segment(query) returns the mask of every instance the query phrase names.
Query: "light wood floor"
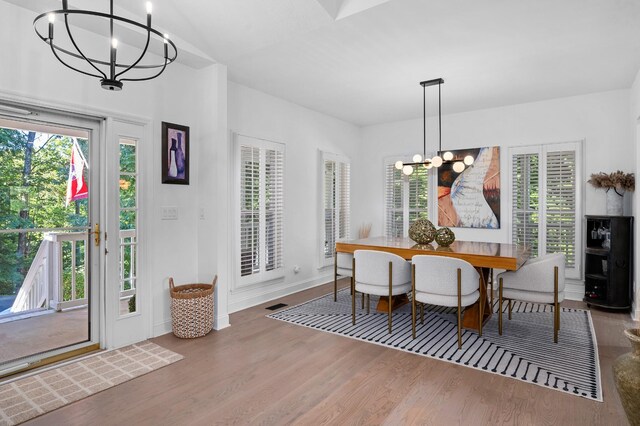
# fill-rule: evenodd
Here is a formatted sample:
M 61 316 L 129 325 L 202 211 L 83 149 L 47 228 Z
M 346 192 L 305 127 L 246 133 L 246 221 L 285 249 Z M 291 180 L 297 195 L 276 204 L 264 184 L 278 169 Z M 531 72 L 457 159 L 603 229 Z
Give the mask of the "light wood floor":
M 71 345 L 89 340 L 88 308 L 78 308 L 60 312 L 52 312 L 27 318 L 0 323 L 0 364 L 20 358 Z
M 167 334 L 152 341 L 184 355 L 184 360 L 85 399 L 33 420 L 31 424 L 45 425 L 132 424 L 165 425 L 201 424 L 300 424 L 309 425 L 332 424 L 449 424 L 628 425 L 614 387 L 611 366 L 616 357 L 631 350 L 620 331 L 631 324 L 628 315 L 593 311 L 602 371 L 604 403 L 598 403 L 529 384 L 399 351 L 265 318 L 265 307 L 280 301 L 292 305 L 329 292 L 332 287 L 325 285 L 231 315 L 231 327 L 196 340 L 181 340 Z M 575 301 L 566 305 L 583 306 Z

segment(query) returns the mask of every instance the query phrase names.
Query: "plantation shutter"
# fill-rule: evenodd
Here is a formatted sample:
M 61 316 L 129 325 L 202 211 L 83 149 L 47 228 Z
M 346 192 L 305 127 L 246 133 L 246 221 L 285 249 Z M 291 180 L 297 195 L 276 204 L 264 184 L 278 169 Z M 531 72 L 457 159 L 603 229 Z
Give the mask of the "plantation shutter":
M 385 201 L 386 219 L 385 234 L 389 237 L 402 237 L 404 232 L 403 225 L 403 176 L 401 171 L 395 168 L 393 164 L 387 164 L 385 172 Z
M 283 267 L 283 247 L 284 191 L 283 185 L 284 181 L 284 154 L 281 150 L 267 149 L 265 155 L 266 158 L 265 167 L 265 245 L 266 256 L 265 262 L 267 271 L 275 270 Z
M 336 184 L 336 164 L 334 161 L 326 160 L 324 162 L 324 259 L 332 259 L 334 254 L 335 244 L 336 218 Z
M 385 167 L 385 234 L 389 237 L 402 237 L 406 235 L 408 231 L 408 227 L 418 218 L 428 218 L 428 181 L 429 171 L 423 167 L 416 167 L 411 175 L 407 176 L 403 174 L 401 170 L 396 169 L 394 164 L 387 164 Z
M 576 257 L 576 151 L 558 151 L 556 152 L 548 152 L 546 156 L 546 197 L 545 201 L 546 233 L 546 253 L 564 253 L 566 258 L 566 268 L 575 268 Z
M 323 153 L 323 174 L 322 178 L 323 192 L 323 244 L 322 249 L 321 264 L 325 266 L 333 263 L 335 248 L 335 242 L 339 240 L 346 240 L 350 239 L 350 165 L 347 160 L 337 155 L 328 153 Z
M 566 278 L 581 279 L 581 259 L 579 255 L 582 242 L 580 223 L 582 212 L 580 190 L 582 175 L 579 160 L 582 150 L 582 142 L 568 142 L 563 143 L 511 148 L 512 188 L 512 221 L 511 238 L 513 244 L 530 246 L 533 257 L 549 253 L 564 253 L 566 260 Z
M 260 149 L 250 146 L 240 146 L 240 160 L 241 164 L 240 171 L 240 197 L 241 201 L 240 222 L 240 263 L 241 277 L 260 272 L 260 226 Z
M 239 264 L 241 284 L 257 282 L 275 278 L 283 274 L 284 181 L 284 149 L 282 145 L 238 135 L 237 155 L 239 160 L 240 212 Z
M 526 245 L 530 247 L 533 256 L 537 256 L 539 248 L 539 181 L 539 154 L 535 153 L 533 154 L 517 154 L 512 157 L 512 227 L 513 243 L 522 246 Z
M 408 177 L 409 193 L 409 226 L 418 218 L 428 218 L 428 169 L 419 165 L 414 171 L 413 174 Z
M 339 179 L 338 204 L 339 206 L 338 239 L 350 239 L 350 163 L 339 163 L 338 173 Z

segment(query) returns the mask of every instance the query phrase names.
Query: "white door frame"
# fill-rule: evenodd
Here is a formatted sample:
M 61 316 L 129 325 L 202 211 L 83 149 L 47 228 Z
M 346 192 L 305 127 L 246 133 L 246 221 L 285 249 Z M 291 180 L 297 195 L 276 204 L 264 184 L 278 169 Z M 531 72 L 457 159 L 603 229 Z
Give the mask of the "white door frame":
M 100 189 L 103 199 L 106 195 L 106 170 L 105 163 L 107 159 L 106 141 L 110 131 L 108 120 L 144 126 L 144 154 L 146 162 L 155 157 L 151 142 L 153 138 L 153 127 L 154 121 L 149 117 L 124 114 L 119 111 L 57 101 L 49 101 L 24 95 L 24 94 L 4 90 L 0 90 L 0 103 L 28 107 L 48 109 L 71 115 L 100 120 L 101 124 L 99 132 L 100 138 Z M 147 245 L 143 238 L 147 239 L 146 224 L 151 218 L 146 207 L 151 203 L 151 196 L 150 191 L 153 166 L 141 161 L 141 181 L 144 181 L 146 190 L 140 198 L 140 212 L 144 211 L 145 219 L 140 225 L 140 231 L 139 236 L 141 243 L 139 250 L 140 260 L 140 281 L 146 289 L 147 295 L 138 302 L 145 318 L 144 334 L 145 338 L 153 336 L 153 303 L 150 288 L 147 257 Z M 113 348 L 119 339 L 113 330 L 115 321 L 107 316 L 105 302 L 106 298 L 105 261 L 104 246 L 102 242 L 99 257 L 101 276 L 99 283 L 100 304 L 94 311 L 97 316 L 92 321 L 92 336 L 98 336 L 100 348 Z M 107 216 L 105 202 L 100 207 L 100 223 L 106 225 Z M 106 337 L 111 332 L 111 341 Z
M 150 168 L 147 159 L 152 158 L 148 135 L 150 126 L 146 123 L 110 118 L 106 118 L 105 164 L 104 173 L 106 207 L 103 211 L 105 215 L 105 229 L 107 236 L 104 246 L 106 250 L 104 282 L 105 330 L 105 348 L 116 348 L 146 339 L 152 336 L 152 320 L 153 316 L 151 298 L 153 297 L 148 278 L 146 223 L 148 219 L 146 212 L 146 196 L 150 191 L 146 190 Z M 138 194 L 137 229 L 137 284 L 136 289 L 137 311 L 123 316 L 119 312 L 119 276 L 118 272 L 119 262 L 119 144 L 121 139 L 132 139 L 137 141 L 136 150 L 138 178 L 136 182 L 136 189 Z
M 102 344 L 102 335 L 103 312 L 100 302 L 100 295 L 103 281 L 101 271 L 103 260 L 102 252 L 95 247 L 92 232 L 94 225 L 102 220 L 102 184 L 101 167 L 104 157 L 102 152 L 104 124 L 102 120 L 96 117 L 57 110 L 55 108 L 32 105 L 23 102 L 17 103 L 12 100 L 3 100 L 0 96 L 0 104 L 14 106 L 19 110 L 27 111 L 23 116 L 19 113 L 13 113 L 9 110 L 0 112 L 2 116 L 16 121 L 28 123 L 38 123 L 62 128 L 86 130 L 89 134 L 90 154 L 89 160 L 88 177 L 90 191 L 89 216 L 90 220 L 87 227 L 78 227 L 78 229 L 85 229 L 89 232 L 88 245 L 90 275 L 87 277 L 89 285 L 85 289 L 89 295 L 89 316 L 88 320 L 89 334 L 89 339 L 86 341 L 22 358 L 4 365 L 3 372 L 7 372 L 11 370 L 19 371 L 46 358 L 73 351 L 97 344 Z

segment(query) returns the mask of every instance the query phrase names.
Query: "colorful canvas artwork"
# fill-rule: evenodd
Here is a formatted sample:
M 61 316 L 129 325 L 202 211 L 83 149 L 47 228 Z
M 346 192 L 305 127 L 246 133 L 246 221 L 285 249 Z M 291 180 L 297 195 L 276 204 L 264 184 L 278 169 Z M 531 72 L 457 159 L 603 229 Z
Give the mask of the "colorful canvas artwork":
M 454 159 L 461 159 L 468 155 L 473 155 L 475 162 L 460 173 L 453 171 L 451 164 L 443 164 L 438 170 L 438 226 L 492 229 L 500 229 L 500 162 L 499 147 L 485 147 L 472 149 L 451 151 L 454 155 Z

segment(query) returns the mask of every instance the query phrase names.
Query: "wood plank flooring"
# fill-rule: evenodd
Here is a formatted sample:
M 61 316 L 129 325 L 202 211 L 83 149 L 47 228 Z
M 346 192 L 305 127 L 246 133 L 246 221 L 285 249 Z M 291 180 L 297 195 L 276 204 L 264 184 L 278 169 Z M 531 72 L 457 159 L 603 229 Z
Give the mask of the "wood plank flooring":
M 628 315 L 593 310 L 593 317 L 598 341 L 605 403 L 598 403 L 514 380 L 266 318 L 265 307 L 280 302 L 292 305 L 333 291 L 329 284 L 318 287 L 231 315 L 231 327 L 194 340 L 180 340 L 169 334 L 152 340 L 185 356 L 184 360 L 67 406 L 31 421 L 32 425 L 110 425 L 135 424 L 139 425 L 286 424 L 314 425 L 375 424 L 443 424 L 628 425 L 614 386 L 611 367 L 615 358 L 631 349 L 621 331 L 632 324 Z M 581 303 L 566 301 L 566 305 L 584 307 Z

